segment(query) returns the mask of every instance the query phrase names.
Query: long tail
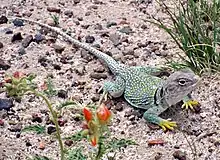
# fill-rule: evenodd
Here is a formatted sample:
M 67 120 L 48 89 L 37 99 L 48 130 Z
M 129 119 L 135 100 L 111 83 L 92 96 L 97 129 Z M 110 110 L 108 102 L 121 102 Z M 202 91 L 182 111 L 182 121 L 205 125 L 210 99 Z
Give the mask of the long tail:
M 104 61 L 108 66 L 110 70 L 111 70 L 113 74 L 120 74 L 123 66 L 121 65 L 111 57 L 104 53 L 90 46 L 85 43 L 83 43 L 73 38 L 61 30 L 60 29 L 60 28 L 50 26 L 46 24 L 41 23 L 36 21 L 24 18 L 16 17 L 12 19 L 17 19 L 31 23 L 33 23 L 43 27 L 47 28 L 56 33 L 60 35 L 64 38 L 71 42 L 72 43 L 88 51 L 92 54 Z

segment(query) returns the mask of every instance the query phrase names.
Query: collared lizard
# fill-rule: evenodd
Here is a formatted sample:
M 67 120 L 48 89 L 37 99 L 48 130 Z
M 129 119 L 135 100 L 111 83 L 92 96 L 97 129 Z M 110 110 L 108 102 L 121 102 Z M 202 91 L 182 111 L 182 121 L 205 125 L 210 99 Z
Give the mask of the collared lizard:
M 188 107 L 192 108 L 199 103 L 191 98 L 190 94 L 195 88 L 200 78 L 192 72 L 192 71 L 188 69 L 184 69 L 173 73 L 165 80 L 162 79 L 153 75 L 153 74 L 161 69 L 147 66 L 140 66 L 130 67 L 122 64 L 116 61 L 108 55 L 92 47 L 73 38 L 58 28 L 47 25 L 36 21 L 23 18 L 17 18 L 27 22 L 33 23 L 51 30 L 51 31 L 55 32 L 72 43 L 88 51 L 92 54 L 101 59 L 106 63 L 111 71 L 115 76 L 115 81 L 105 82 L 103 88 L 104 92 L 109 94 L 115 98 L 119 97 L 123 95 L 125 99 L 131 106 L 142 109 L 146 110 L 143 116 L 145 120 L 151 123 L 157 124 L 164 130 L 169 129 L 173 130 L 177 126 L 175 122 L 163 119 L 159 115 L 172 105 L 173 105 L 182 100 L 184 103 L 182 107 L 188 108 Z

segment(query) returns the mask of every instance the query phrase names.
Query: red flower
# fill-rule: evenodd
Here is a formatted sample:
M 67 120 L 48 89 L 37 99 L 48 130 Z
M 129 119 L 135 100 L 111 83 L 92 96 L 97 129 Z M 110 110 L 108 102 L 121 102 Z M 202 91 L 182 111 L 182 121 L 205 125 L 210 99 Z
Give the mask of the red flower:
M 96 146 L 97 144 L 97 137 L 95 136 L 90 136 L 90 141 L 91 139 L 92 146 Z
M 96 113 L 99 121 L 100 121 L 101 124 L 105 124 L 108 123 L 108 122 L 111 117 L 111 111 L 109 111 L 107 107 L 106 108 L 105 104 L 101 104 L 99 108 L 98 108 Z
M 17 71 L 15 73 L 14 71 L 13 77 L 18 79 L 24 76 L 25 74 L 21 72 Z
M 89 109 L 85 107 L 83 110 L 84 116 L 87 122 L 91 121 L 92 119 L 92 113 Z

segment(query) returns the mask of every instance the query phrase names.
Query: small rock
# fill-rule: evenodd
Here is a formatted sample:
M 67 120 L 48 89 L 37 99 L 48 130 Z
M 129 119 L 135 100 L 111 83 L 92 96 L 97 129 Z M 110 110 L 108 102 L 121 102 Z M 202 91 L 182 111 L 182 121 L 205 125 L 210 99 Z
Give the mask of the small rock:
M 133 115 L 132 115 L 128 118 L 130 121 L 134 121 L 135 120 L 135 116 Z
M 20 47 L 18 50 L 18 54 L 21 55 L 27 54 L 26 53 L 25 48 L 24 47 Z
M 0 24 L 7 23 L 8 21 L 7 17 L 5 16 L 1 16 L 0 19 Z
M 154 160 L 160 160 L 162 157 L 162 153 L 158 152 L 157 152 L 154 158 Z
M 58 119 L 58 122 L 59 126 L 62 126 L 60 127 L 64 126 L 67 121 L 68 120 Z
M 83 17 L 78 17 L 76 18 L 80 21 L 83 21 Z
M 12 100 L 10 99 L 1 99 L 0 97 L 0 110 L 4 110 L 2 109 L 9 111 L 12 106 L 13 108 L 13 104 L 14 105 Z
M 85 16 L 90 16 L 92 12 L 91 11 L 87 11 L 85 14 Z
M 52 7 L 47 7 L 47 11 L 51 12 L 60 13 L 61 11 L 61 9 L 60 8 Z
M 124 55 L 134 55 L 134 49 L 130 47 L 129 47 L 125 48 L 126 49 L 122 52 L 123 54 Z
M 66 10 L 65 12 L 64 10 L 64 14 L 69 17 L 72 17 L 73 15 L 73 11 L 69 10 Z
M 0 126 L 4 126 L 4 122 L 1 118 L 0 121 Z
M 27 48 L 29 45 L 33 40 L 33 36 L 31 35 L 29 35 L 25 37 L 22 41 L 22 46 L 25 48 Z
M 45 38 L 41 33 L 37 33 L 34 37 L 34 41 L 38 43 L 44 40 Z
M 61 70 L 61 66 L 57 64 L 53 64 L 54 69 L 57 70 Z
M 68 97 L 68 92 L 65 90 L 62 89 L 58 91 L 58 97 L 65 99 Z
M 22 125 L 19 123 L 14 125 L 10 128 L 8 129 L 12 132 L 20 132 L 22 128 Z
M 32 12 L 28 11 L 26 11 L 22 14 L 25 18 L 25 16 L 30 17 L 32 14 Z
M 80 3 L 80 0 L 73 0 L 74 4 L 76 4 Z
M 2 47 L 4 46 L 2 42 L 0 42 L 0 48 L 4 48 Z
M 45 148 L 45 144 L 42 140 L 39 144 L 39 149 L 44 150 Z
M 23 20 L 18 19 L 14 19 L 13 22 L 14 26 L 18 27 L 23 26 L 24 26 L 23 21 Z
M 103 28 L 101 24 L 97 23 L 94 27 L 94 29 L 98 30 L 102 30 Z
M 89 54 L 89 52 L 83 49 L 82 48 L 80 53 L 82 58 L 88 61 L 88 62 L 92 60 L 93 60 L 93 56 Z
M 3 31 L 5 31 L 5 34 L 13 34 L 13 31 L 11 29 L 7 28 Z
M 109 28 L 113 26 L 116 26 L 117 24 L 118 23 L 114 22 L 109 21 L 109 23 L 108 21 L 106 27 Z
M 106 70 L 105 69 L 103 66 L 99 66 L 93 70 L 95 71 L 93 72 L 102 73 Z
M 19 33 L 15 33 L 12 37 L 11 42 L 13 42 L 17 40 L 22 40 L 23 39 L 21 35 L 21 32 L 17 32 Z
M 173 153 L 173 157 L 179 160 L 186 160 L 187 158 L 186 157 L 186 153 L 179 150 L 178 150 Z
M 55 21 L 51 18 L 48 18 L 46 22 L 46 24 L 48 24 L 50 26 L 56 26 L 56 25 Z
M 32 114 L 32 122 L 35 122 L 42 123 L 42 119 L 39 114 Z
M 56 132 L 56 128 L 53 126 L 49 126 L 47 129 L 47 133 L 50 134 L 51 134 L 55 132 Z
M 78 67 L 74 69 L 76 73 L 80 75 L 80 76 L 84 75 L 85 70 L 85 66 L 78 66 Z
M 132 28 L 131 30 L 130 26 L 127 26 L 123 27 L 123 28 L 119 30 L 119 32 L 127 34 L 133 33 Z
M 90 26 L 90 24 L 83 24 L 80 26 L 84 29 L 88 29 Z
M 117 103 L 115 107 L 115 110 L 121 112 L 122 111 L 124 107 L 123 107 L 122 103 Z
M 94 9 L 98 9 L 98 6 L 96 5 L 92 5 L 88 7 L 88 10 Z
M 32 145 L 29 140 L 26 142 L 26 146 L 28 147 L 32 146 Z
M 107 78 L 107 74 L 105 73 L 96 73 L 94 72 L 90 74 L 90 77 L 96 79 L 106 79 Z
M 95 40 L 96 39 L 92 36 L 89 35 L 85 37 L 86 41 L 86 43 L 93 43 Z
M 64 51 L 65 47 L 57 44 L 54 44 L 53 47 L 55 50 L 55 52 L 60 53 L 62 53 Z
M 4 62 L 6 61 L 0 58 L 0 69 L 5 70 L 9 69 L 11 67 L 8 63 Z
M 70 146 L 74 143 L 73 142 L 72 140 L 67 140 L 63 143 L 65 143 L 65 145 Z
M 163 145 L 165 143 L 164 140 L 160 139 L 156 139 L 154 140 L 149 140 L 148 143 L 149 146 L 158 145 Z
M 44 57 L 39 57 L 38 62 L 39 64 L 40 62 L 41 66 L 45 67 L 49 64 L 47 64 L 47 59 Z
M 100 97 L 100 95 L 98 94 L 94 94 L 91 99 L 92 99 L 93 102 L 95 102 L 99 101 Z
M 114 45 L 115 46 L 119 45 L 121 43 L 120 40 L 120 35 L 119 35 L 115 33 L 116 34 L 110 34 L 109 36 L 109 40 L 112 41 L 112 42 Z

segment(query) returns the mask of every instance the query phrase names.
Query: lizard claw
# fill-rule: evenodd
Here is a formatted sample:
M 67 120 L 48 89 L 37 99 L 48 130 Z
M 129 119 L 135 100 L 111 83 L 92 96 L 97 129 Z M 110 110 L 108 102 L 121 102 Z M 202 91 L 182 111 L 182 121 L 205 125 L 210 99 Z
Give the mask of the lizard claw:
M 178 127 L 177 126 L 176 122 L 167 120 L 162 120 L 159 124 L 159 125 L 165 132 L 168 128 L 170 130 L 174 130 L 174 127 Z
M 187 111 L 189 108 L 194 111 L 194 108 L 199 105 L 199 102 L 195 100 L 189 100 L 185 102 L 184 102 L 181 108 L 185 108 Z

